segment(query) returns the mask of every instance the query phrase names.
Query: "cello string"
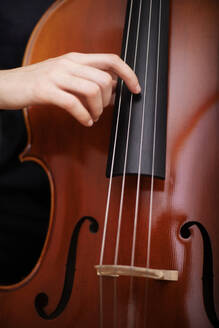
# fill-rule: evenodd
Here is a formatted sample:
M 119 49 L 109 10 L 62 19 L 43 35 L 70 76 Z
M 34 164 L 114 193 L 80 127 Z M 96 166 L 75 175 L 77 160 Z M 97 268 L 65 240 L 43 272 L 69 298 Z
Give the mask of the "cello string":
M 153 145 L 152 166 L 152 175 L 151 182 L 150 199 L 149 212 L 148 233 L 147 255 L 146 264 L 146 268 L 150 268 L 150 259 L 151 243 L 152 221 L 153 196 L 154 184 L 154 175 L 155 159 L 156 137 L 156 132 L 157 124 L 156 126 L 157 116 L 158 92 L 159 82 L 159 78 L 160 56 L 160 40 L 161 28 L 162 6 L 162 0 L 160 0 L 159 15 L 159 24 L 158 39 L 158 43 L 157 64 L 156 80 L 155 103 L 155 109 L 154 126 Z M 145 291 L 145 300 L 144 319 L 145 327 L 147 326 L 148 300 L 148 283 L 146 280 Z
M 139 204 L 140 184 L 141 173 L 142 157 L 143 138 L 144 132 L 144 118 L 145 110 L 146 98 L 146 94 L 148 78 L 148 72 L 149 54 L 150 48 L 151 30 L 152 10 L 152 0 L 150 0 L 149 20 L 148 31 L 147 47 L 146 62 L 146 67 L 144 85 L 144 94 L 142 110 L 142 117 L 141 136 L 139 154 L 139 158 L 138 175 L 137 184 L 136 199 L 135 206 L 134 225 L 133 234 L 132 245 L 131 266 L 134 266 L 135 255 L 136 241 L 137 230 L 138 214 Z
M 107 229 L 109 214 L 109 209 L 111 194 L 112 184 L 112 180 L 115 158 L 115 154 L 117 141 L 118 129 L 120 115 L 121 105 L 122 95 L 124 83 L 122 79 L 121 84 L 119 100 L 117 117 L 115 134 L 114 141 L 112 159 L 110 173 L 110 179 L 108 188 L 107 201 L 105 215 L 103 234 L 101 250 L 100 259 L 99 265 L 101 266 L 103 263 L 104 249 L 105 251 L 106 233 Z M 127 31 L 124 56 L 123 60 L 124 60 L 125 63 L 127 60 L 128 43 L 129 43 L 130 30 L 131 20 L 133 8 L 133 0 L 131 0 L 129 12 L 128 24 Z M 100 295 L 100 328 L 103 328 L 103 319 L 104 321 L 103 314 L 103 285 L 102 278 L 100 275 L 100 283 L 99 287 Z M 117 279 L 114 279 L 114 299 L 114 304 L 117 304 L 117 293 L 115 293 L 117 289 Z M 116 328 L 117 316 L 117 309 L 115 313 L 115 307 L 114 310 L 114 328 Z
M 129 137 L 130 131 L 130 127 L 132 114 L 133 94 L 131 94 L 131 97 L 129 107 L 129 113 L 126 140 L 125 156 L 123 170 L 122 186 L 120 198 L 120 203 L 119 214 L 117 231 L 116 244 L 115 250 L 114 265 L 117 265 L 118 259 L 119 247 L 120 239 L 121 227 L 123 208 L 124 199 L 124 195 L 126 176 L 127 159 L 128 155 Z M 138 52 L 139 36 L 142 8 L 142 0 L 140 0 L 139 10 L 138 14 L 137 33 L 136 39 L 135 46 L 134 65 L 133 70 L 136 71 L 137 56 Z M 131 304 L 129 301 L 128 308 L 128 324 L 130 328 L 133 326 L 134 322 L 134 313 L 132 309 L 134 310 L 133 306 L 132 298 L 131 300 Z M 114 318 L 116 318 L 116 320 L 114 320 L 114 327 L 116 328 L 117 318 L 117 292 L 116 295 L 114 293 L 114 310 L 115 308 Z M 115 291 L 117 291 L 117 281 L 116 277 L 114 281 L 115 283 Z M 130 295 L 133 295 L 132 291 Z M 131 284 L 131 289 L 132 287 L 132 282 Z
M 110 178 L 108 188 L 107 201 L 105 215 L 103 234 L 101 250 L 100 259 L 99 265 L 101 266 L 103 264 L 103 260 L 106 238 L 106 234 L 108 222 L 109 214 L 109 208 L 111 195 L 112 183 L 113 170 L 114 168 L 115 154 L 117 141 L 118 129 L 119 121 L 121 106 L 122 95 L 124 83 L 122 79 L 121 84 L 119 100 L 117 117 L 115 134 L 114 141 L 112 159 L 110 173 Z M 126 63 L 127 59 L 127 53 L 129 40 L 130 30 L 131 21 L 133 6 L 133 0 L 131 0 L 130 8 L 129 13 L 128 24 L 126 40 L 125 47 L 124 60 Z M 99 278 L 100 306 L 100 328 L 103 328 L 103 283 L 101 275 Z M 117 292 L 115 295 L 116 286 L 116 282 L 115 280 L 114 289 L 114 304 L 115 302 L 115 296 L 117 299 Z M 116 322 L 117 313 L 114 312 L 114 327 L 116 328 L 115 324 Z
M 160 58 L 160 53 L 161 33 L 161 27 L 162 7 L 162 0 L 160 0 L 159 15 L 159 21 L 158 42 L 158 46 L 157 63 L 156 82 L 156 86 L 155 107 L 154 127 L 153 142 L 153 146 L 152 167 L 152 174 L 151 183 L 150 198 L 149 213 L 148 234 L 147 256 L 147 260 L 146 267 L 149 268 L 150 264 L 151 241 L 152 223 L 152 216 L 154 188 L 154 178 L 155 158 L 156 141 L 157 121 L 157 113 L 158 99 L 159 79 Z
M 122 187 L 121 191 L 120 202 L 119 215 L 117 232 L 116 245 L 115 250 L 114 265 L 116 265 L 118 261 L 118 257 L 119 247 L 121 228 L 122 217 L 124 198 L 124 193 L 126 177 L 126 170 L 127 164 L 128 150 L 129 142 L 130 128 L 132 112 L 133 96 L 131 93 L 131 97 L 129 107 L 129 112 L 128 125 L 126 138 L 126 142 L 125 157 L 123 169 Z M 137 33 L 135 47 L 134 65 L 133 69 L 135 72 L 136 68 L 138 50 L 139 36 L 139 35 L 141 19 L 142 7 L 142 0 L 140 0 L 139 11 L 138 16 Z
M 132 275 L 130 278 L 130 287 L 129 292 L 130 290 L 129 297 L 128 306 L 127 323 L 127 328 L 134 328 L 135 326 L 135 310 L 134 293 L 133 291 L 134 287 L 134 278 Z
M 99 318 L 100 328 L 103 328 L 103 280 L 102 276 L 99 276 L 99 295 L 100 293 L 99 298 L 100 298 L 99 303 Z
M 115 155 L 117 140 L 119 122 L 121 106 L 122 94 L 124 83 L 122 79 L 121 84 L 119 100 L 117 117 L 115 134 L 114 141 L 112 159 L 110 173 L 110 177 L 108 189 L 107 200 L 105 215 L 104 225 L 102 243 L 101 249 L 100 260 L 99 265 L 101 266 L 103 262 L 104 250 L 105 250 L 106 234 L 108 222 L 109 214 L 109 208 L 111 196 L 112 183 L 113 169 L 114 169 Z M 127 60 L 127 53 L 129 40 L 130 30 L 131 20 L 133 8 L 133 0 L 131 0 L 129 15 L 128 22 L 127 34 L 125 47 L 124 62 L 128 61 Z
M 113 309 L 114 313 L 113 318 L 113 327 L 116 328 L 117 328 L 118 324 L 117 326 L 118 318 L 118 303 L 117 282 L 117 277 L 112 278 L 114 279 L 114 295 L 113 302 L 114 306 Z
M 147 48 L 145 67 L 144 91 L 143 95 L 144 97 L 142 108 L 142 119 L 141 134 L 139 154 L 139 160 L 138 173 L 137 186 L 135 206 L 134 223 L 133 235 L 132 244 L 131 263 L 131 267 L 134 267 L 135 251 L 136 240 L 137 230 L 138 213 L 139 203 L 140 181 L 141 164 L 142 160 L 143 133 L 144 127 L 144 117 L 146 97 L 146 93 L 148 77 L 148 71 L 149 53 L 150 47 L 151 31 L 152 9 L 152 0 L 150 0 L 149 18 L 148 25 Z M 128 309 L 127 318 L 128 328 L 134 328 L 135 326 L 135 313 L 134 290 L 134 282 L 133 277 L 131 277 L 130 282 L 129 294 Z

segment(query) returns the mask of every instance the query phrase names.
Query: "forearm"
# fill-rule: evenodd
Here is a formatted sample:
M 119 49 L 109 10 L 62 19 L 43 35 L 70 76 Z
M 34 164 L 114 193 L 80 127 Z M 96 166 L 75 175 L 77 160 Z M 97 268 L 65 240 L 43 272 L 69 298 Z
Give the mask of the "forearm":
M 18 69 L 13 69 L 0 71 L 0 109 L 19 109 L 24 107 L 31 103 L 32 98 L 33 100 L 32 87 L 28 80 L 28 74 L 26 74 L 26 69 L 20 68 L 16 68 Z

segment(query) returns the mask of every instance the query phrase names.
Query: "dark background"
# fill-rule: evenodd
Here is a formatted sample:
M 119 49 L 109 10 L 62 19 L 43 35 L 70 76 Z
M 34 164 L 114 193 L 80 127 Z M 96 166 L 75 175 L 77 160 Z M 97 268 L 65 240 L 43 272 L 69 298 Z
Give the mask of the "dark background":
M 11 284 L 21 280 L 28 274 L 36 263 L 42 249 L 46 234 L 48 225 L 50 206 L 50 192 L 48 180 L 46 175 L 40 166 L 32 162 L 20 163 L 18 157 L 26 145 L 27 139 L 27 135 L 23 115 L 21 110 L 0 110 L 0 284 Z M 34 27 L 42 15 L 55 0 L 8 0 L 2 2 L 0 8 L 0 70 L 15 68 L 21 66 L 23 56 L 27 42 Z

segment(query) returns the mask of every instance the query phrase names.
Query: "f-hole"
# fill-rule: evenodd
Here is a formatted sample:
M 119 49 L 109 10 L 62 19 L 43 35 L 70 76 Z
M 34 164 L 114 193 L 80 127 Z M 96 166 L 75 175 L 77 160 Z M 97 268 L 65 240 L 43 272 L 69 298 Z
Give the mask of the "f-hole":
M 214 299 L 214 291 L 213 268 L 213 254 L 211 245 L 211 241 L 208 233 L 204 226 L 200 223 L 196 221 L 188 221 L 181 227 L 180 234 L 183 239 L 188 239 L 191 235 L 190 227 L 194 226 L 198 227 L 202 237 L 203 241 L 203 273 L 202 278 L 203 294 L 203 298 L 205 310 L 208 318 L 211 323 L 215 328 L 219 327 L 219 321 L 216 313 Z
M 71 296 L 72 291 L 74 282 L 75 271 L 75 267 L 77 255 L 77 249 L 78 241 L 80 230 L 85 221 L 90 221 L 89 229 L 91 233 L 97 233 L 99 228 L 98 222 L 92 217 L 87 216 L 80 219 L 76 225 L 74 230 L 72 234 L 66 266 L 66 271 L 64 284 L 62 294 L 59 302 L 55 310 L 51 314 L 47 314 L 44 309 L 48 305 L 49 301 L 49 296 L 45 293 L 41 293 L 36 296 L 35 301 L 35 306 L 36 310 L 40 317 L 46 320 L 51 320 L 57 318 L 65 309 L 68 303 Z

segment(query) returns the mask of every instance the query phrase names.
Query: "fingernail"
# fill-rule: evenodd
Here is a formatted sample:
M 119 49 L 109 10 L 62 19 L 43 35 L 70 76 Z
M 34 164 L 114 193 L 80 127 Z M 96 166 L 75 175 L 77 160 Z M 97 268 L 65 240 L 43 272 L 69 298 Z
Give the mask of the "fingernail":
M 88 123 L 89 128 L 90 127 L 94 124 L 93 120 L 89 120 Z
M 141 88 L 139 84 L 136 86 L 136 93 L 140 93 L 141 92 Z

